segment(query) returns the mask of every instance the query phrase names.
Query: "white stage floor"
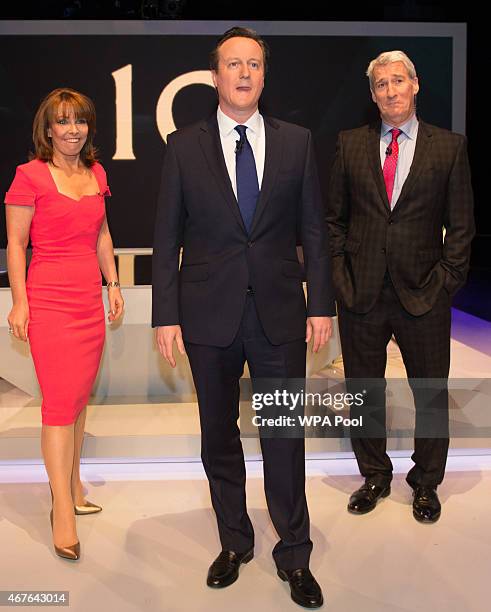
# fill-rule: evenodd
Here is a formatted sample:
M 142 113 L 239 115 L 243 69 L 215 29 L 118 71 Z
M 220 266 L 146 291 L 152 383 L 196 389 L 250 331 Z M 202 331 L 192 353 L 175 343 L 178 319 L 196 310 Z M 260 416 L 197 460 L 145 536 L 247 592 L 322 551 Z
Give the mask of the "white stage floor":
M 290 600 L 288 586 L 277 578 L 271 554 L 276 537 L 268 515 L 263 490 L 261 461 L 253 460 L 257 453 L 257 439 L 244 439 L 248 474 L 248 506 L 256 534 L 255 560 L 243 568 L 237 583 L 219 592 L 205 587 L 206 571 L 220 548 L 206 480 L 199 458 L 199 426 L 195 402 L 172 403 L 172 398 L 112 398 L 89 408 L 83 474 L 89 489 L 88 498 L 105 506 L 101 514 L 76 518 L 83 554 L 76 564 L 58 558 L 53 552 L 49 522 L 50 499 L 44 467 L 39 464 L 40 402 L 0 380 L 0 590 L 69 590 L 71 611 L 80 612 L 252 612 L 276 612 L 301 609 Z M 350 493 L 363 483 L 347 444 L 327 445 L 325 440 L 308 439 L 307 488 L 314 548 L 310 566 L 324 589 L 326 610 L 340 612 L 481 612 L 488 609 L 489 570 L 491 566 L 491 444 L 489 438 L 453 440 L 445 479 L 438 492 L 443 505 L 441 520 L 433 525 L 421 525 L 412 518 L 411 493 L 403 478 L 411 465 L 409 445 L 392 453 L 395 472 L 392 494 L 366 516 L 353 516 L 345 510 Z M 453 327 L 451 378 L 487 378 L 491 371 L 490 324 L 483 322 L 472 338 L 468 315 Z M 391 343 L 389 350 L 388 377 L 406 376 L 397 346 Z
M 81 561 L 73 563 L 57 558 L 52 550 L 49 520 L 50 499 L 43 466 L 0 466 L 1 503 L 0 508 L 0 589 L 33 590 L 70 590 L 70 609 L 80 612 L 125 612 L 145 610 L 164 612 L 270 612 L 301 609 L 290 601 L 288 587 L 277 578 L 270 553 L 276 538 L 267 513 L 262 486 L 262 462 L 248 462 L 248 505 L 256 533 L 256 558 L 242 569 L 238 582 L 220 592 L 205 587 L 206 570 L 220 548 L 207 485 L 201 466 L 195 463 L 135 464 L 91 464 L 82 466 L 89 490 L 89 498 L 105 506 L 102 514 L 76 518 L 82 546 Z M 491 456 L 449 457 L 447 475 L 439 490 L 443 508 L 441 520 L 433 525 L 421 525 L 412 518 L 410 491 L 403 478 L 411 463 L 409 459 L 394 459 L 396 473 L 391 496 L 379 504 L 373 512 L 364 516 L 352 516 L 345 511 L 349 495 L 361 482 L 354 459 L 307 461 L 308 493 L 314 545 L 311 567 L 325 591 L 325 608 L 333 612 L 481 612 L 488 609 L 491 550 L 490 510 Z

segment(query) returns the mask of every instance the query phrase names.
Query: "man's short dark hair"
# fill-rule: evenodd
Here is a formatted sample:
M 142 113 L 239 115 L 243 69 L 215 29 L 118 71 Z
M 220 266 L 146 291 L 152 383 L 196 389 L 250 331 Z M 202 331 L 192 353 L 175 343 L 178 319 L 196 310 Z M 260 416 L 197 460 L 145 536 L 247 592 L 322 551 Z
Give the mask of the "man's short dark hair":
M 269 57 L 269 50 L 267 45 L 265 42 L 256 31 L 250 28 L 235 26 L 225 32 L 217 42 L 214 49 L 210 52 L 210 69 L 216 72 L 218 71 L 219 57 L 219 49 L 224 42 L 231 38 L 240 37 L 249 38 L 256 41 L 261 48 L 263 53 L 264 71 L 266 72 L 267 68 L 267 64 Z

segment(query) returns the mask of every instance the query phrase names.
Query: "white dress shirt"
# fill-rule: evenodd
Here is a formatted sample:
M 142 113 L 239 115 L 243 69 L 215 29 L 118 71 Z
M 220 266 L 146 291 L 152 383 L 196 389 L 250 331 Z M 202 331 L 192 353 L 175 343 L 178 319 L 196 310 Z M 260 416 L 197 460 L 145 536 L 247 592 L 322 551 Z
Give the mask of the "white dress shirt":
M 236 158 L 235 154 L 236 142 L 240 139 L 239 134 L 235 129 L 238 123 L 223 113 L 218 106 L 217 117 L 221 143 L 226 165 L 235 196 L 237 197 L 236 172 Z M 246 135 L 252 149 L 255 160 L 259 189 L 261 189 L 264 169 L 265 155 L 265 138 L 264 121 L 258 110 L 242 125 L 247 126 Z
M 402 189 L 410 170 L 413 161 L 418 131 L 419 123 L 415 114 L 410 119 L 398 128 L 402 133 L 398 136 L 399 152 L 393 190 L 391 205 L 391 209 L 393 209 L 398 200 Z M 380 143 L 380 154 L 382 169 L 385 161 L 387 148 L 392 140 L 392 135 L 390 131 L 394 127 L 382 121 Z

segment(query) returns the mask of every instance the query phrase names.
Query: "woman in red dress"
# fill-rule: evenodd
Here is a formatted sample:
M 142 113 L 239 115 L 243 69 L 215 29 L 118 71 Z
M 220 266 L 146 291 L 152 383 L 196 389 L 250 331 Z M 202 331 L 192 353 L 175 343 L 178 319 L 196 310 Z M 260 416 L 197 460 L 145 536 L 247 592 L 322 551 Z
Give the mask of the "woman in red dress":
M 123 311 L 123 301 L 118 282 L 111 238 L 106 219 L 104 198 L 110 194 L 104 169 L 96 160 L 93 139 L 95 131 L 95 109 L 91 100 L 74 90 L 57 88 L 44 99 L 35 116 L 33 128 L 34 158 L 28 163 L 18 166 L 14 180 L 5 196 L 8 238 L 7 259 L 13 306 L 8 316 L 9 330 L 17 339 L 28 340 L 43 398 L 41 445 L 52 494 L 53 505 L 51 519 L 55 551 L 60 556 L 74 560 L 80 557 L 80 547 L 76 531 L 75 514 L 87 514 L 100 511 L 101 507 L 86 501 L 80 477 L 80 460 L 88 399 L 99 367 L 105 336 L 105 324 L 102 297 L 101 270 L 107 282 L 110 308 L 109 322 L 119 319 Z M 33 253 L 26 280 L 26 250 L 30 237 Z

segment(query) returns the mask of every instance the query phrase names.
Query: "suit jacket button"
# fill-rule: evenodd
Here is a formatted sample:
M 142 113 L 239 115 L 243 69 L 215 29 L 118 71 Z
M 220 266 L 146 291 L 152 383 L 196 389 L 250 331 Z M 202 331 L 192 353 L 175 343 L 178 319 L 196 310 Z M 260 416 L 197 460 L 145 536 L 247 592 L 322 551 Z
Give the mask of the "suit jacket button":
M 389 219 L 388 222 L 388 224 L 392 224 L 395 222 L 391 219 Z
M 251 248 L 252 247 L 254 243 L 253 241 L 249 241 L 247 244 L 248 248 Z
M 384 248 L 382 248 L 381 251 L 382 254 L 385 254 L 386 253 L 386 249 Z

